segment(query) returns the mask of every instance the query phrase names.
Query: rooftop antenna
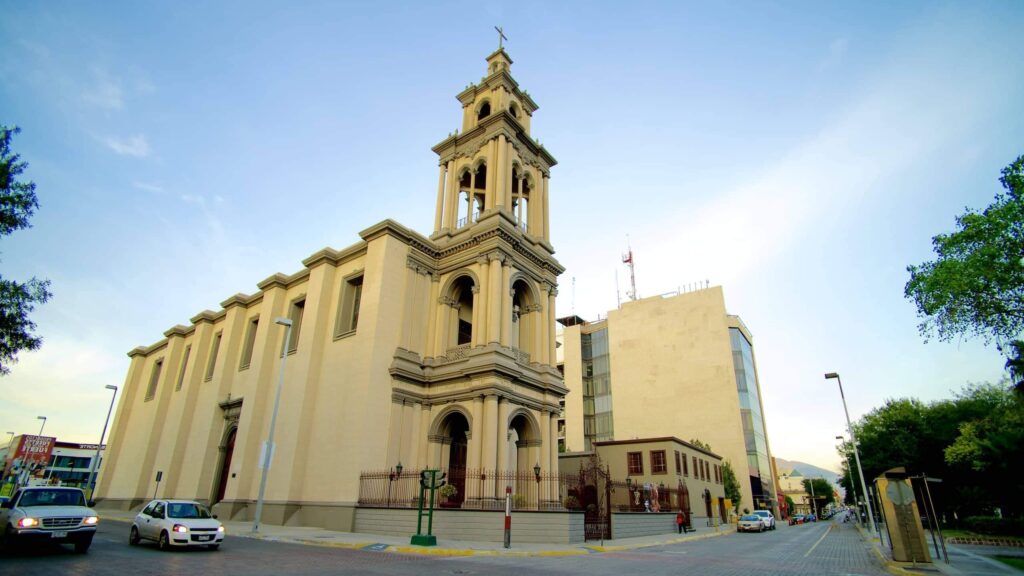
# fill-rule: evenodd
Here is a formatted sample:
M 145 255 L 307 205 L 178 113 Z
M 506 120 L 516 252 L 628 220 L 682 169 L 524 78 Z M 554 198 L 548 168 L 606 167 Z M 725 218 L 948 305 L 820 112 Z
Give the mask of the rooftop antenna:
M 571 309 L 572 311 L 572 315 L 575 315 L 575 310 L 576 280 L 575 275 L 572 278 L 572 305 Z
M 629 239 L 629 235 L 627 233 L 627 242 L 628 252 L 622 256 L 623 263 L 627 264 L 630 270 L 631 291 L 627 291 L 627 296 L 633 301 L 637 300 L 637 293 L 635 283 L 635 271 L 634 260 Z

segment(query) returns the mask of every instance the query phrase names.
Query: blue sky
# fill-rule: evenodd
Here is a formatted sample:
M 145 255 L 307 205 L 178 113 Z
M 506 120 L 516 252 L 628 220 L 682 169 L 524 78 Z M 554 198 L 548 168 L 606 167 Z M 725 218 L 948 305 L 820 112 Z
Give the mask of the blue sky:
M 539 104 L 531 130 L 558 159 L 550 185 L 553 243 L 563 266 L 557 312 L 593 318 L 616 306 L 616 272 L 623 292 L 628 274 L 620 262 L 628 237 L 634 251 L 639 295 L 652 296 L 705 280 L 724 287 L 729 312 L 740 315 L 753 333 L 770 440 L 775 455 L 837 469 L 834 437 L 846 429 L 838 391 L 821 374 L 840 372 L 853 418 L 894 397 L 945 398 L 968 382 L 999 380 L 1003 360 L 978 341 L 922 342 L 913 305 L 902 297 L 907 265 L 931 259 L 930 237 L 953 228 L 955 214 L 992 202 L 1000 169 L 1024 152 L 1024 36 L 1024 6 L 1018 2 L 928 2 L 886 3 L 521 2 L 517 3 L 219 2 L 185 8 L 176 3 L 7 3 L 0 29 L 0 123 L 23 127 L 13 146 L 30 164 L 26 176 L 37 183 L 41 206 L 31 229 L 0 240 L 0 268 L 6 278 L 49 277 L 55 297 L 34 314 L 45 346 L 22 359 L 0 383 L 0 432 L 35 433 L 44 414 L 48 433 L 70 441 L 96 442 L 110 397 L 103 385 L 124 383 L 130 349 L 158 341 L 165 330 L 279 272 L 296 272 L 302 259 L 325 246 L 341 248 L 358 240 L 358 231 L 388 217 L 427 234 L 433 225 L 438 160 L 429 148 L 461 125 L 456 93 L 485 74 L 484 57 L 496 48 L 495 24 L 505 27 L 515 77 Z

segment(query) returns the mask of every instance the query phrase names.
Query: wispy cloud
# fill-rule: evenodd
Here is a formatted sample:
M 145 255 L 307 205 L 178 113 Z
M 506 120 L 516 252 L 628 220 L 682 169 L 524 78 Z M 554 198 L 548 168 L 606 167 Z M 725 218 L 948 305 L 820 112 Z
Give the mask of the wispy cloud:
M 124 155 L 136 157 L 148 157 L 151 151 L 150 147 L 145 137 L 140 134 L 124 139 L 116 137 L 107 137 L 102 140 L 111 150 L 120 155 Z
M 100 71 L 96 71 L 94 81 L 83 89 L 80 96 L 83 101 L 97 107 L 109 110 L 121 110 L 124 106 L 124 92 L 119 81 L 111 78 L 104 72 Z

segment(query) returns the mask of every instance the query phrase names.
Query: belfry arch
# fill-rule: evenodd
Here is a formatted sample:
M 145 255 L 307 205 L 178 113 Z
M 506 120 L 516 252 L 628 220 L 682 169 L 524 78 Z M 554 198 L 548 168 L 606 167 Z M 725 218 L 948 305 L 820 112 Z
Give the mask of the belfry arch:
M 443 341 L 445 349 L 472 343 L 474 330 L 480 329 L 474 323 L 474 307 L 478 289 L 478 285 L 474 277 L 467 271 L 452 279 L 446 288 L 441 300 L 442 306 L 440 310 L 442 325 L 445 326 Z
M 524 276 L 514 277 L 511 288 L 513 304 L 513 311 L 511 335 L 511 345 L 521 351 L 531 355 L 531 357 L 540 357 L 540 335 L 539 331 L 542 325 L 542 309 L 536 289 L 532 285 Z

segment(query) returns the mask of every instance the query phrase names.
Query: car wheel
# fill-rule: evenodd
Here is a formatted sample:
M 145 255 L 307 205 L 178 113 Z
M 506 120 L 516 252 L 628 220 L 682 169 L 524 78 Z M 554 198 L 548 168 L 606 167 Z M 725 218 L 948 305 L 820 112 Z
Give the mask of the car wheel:
M 218 544 L 212 544 L 207 547 L 209 550 L 214 551 L 218 550 L 220 545 Z
M 166 551 L 170 549 L 170 545 L 168 533 L 166 531 L 162 531 L 159 537 L 158 542 L 158 548 L 161 550 Z
M 74 543 L 74 551 L 79 554 L 86 554 L 91 545 L 92 541 L 92 537 L 91 536 L 88 538 Z
M 131 528 L 129 540 L 129 544 L 133 546 L 138 545 L 141 539 L 137 527 L 133 525 Z

